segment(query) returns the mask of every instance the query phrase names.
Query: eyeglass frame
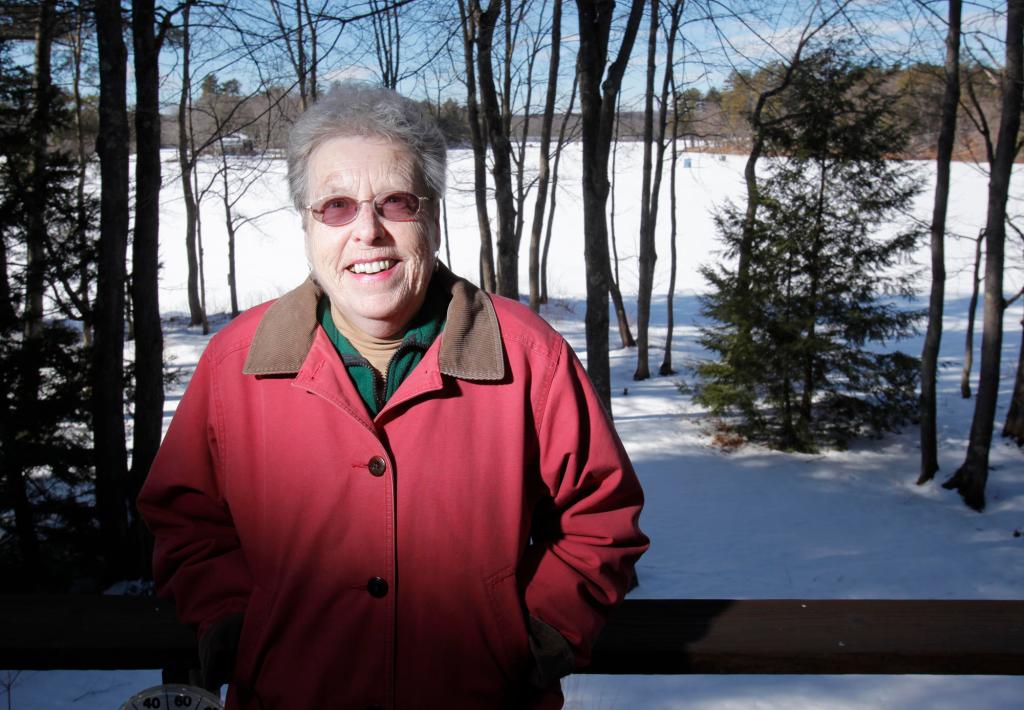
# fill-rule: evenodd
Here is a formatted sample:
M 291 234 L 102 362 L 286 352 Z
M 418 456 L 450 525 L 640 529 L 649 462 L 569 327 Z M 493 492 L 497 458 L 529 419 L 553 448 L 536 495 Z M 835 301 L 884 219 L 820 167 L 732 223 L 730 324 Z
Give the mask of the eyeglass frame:
M 303 208 L 309 211 L 315 221 L 329 227 L 336 227 L 347 226 L 358 219 L 363 203 L 370 203 L 375 215 L 384 221 L 398 223 L 408 223 L 416 221 L 423 210 L 423 202 L 433 199 L 429 196 L 418 195 L 410 191 L 404 190 L 393 190 L 375 195 L 370 198 L 359 200 L 344 194 L 332 194 L 316 199 L 315 204 L 321 205 L 321 209 L 314 208 L 314 203 L 306 204 Z M 377 198 L 384 198 L 397 194 L 414 195 L 419 201 L 416 212 L 409 219 L 397 220 L 385 217 L 378 208 Z M 328 224 L 323 220 L 324 210 L 322 205 L 335 198 L 343 198 L 355 200 L 356 210 L 351 220 L 338 224 Z

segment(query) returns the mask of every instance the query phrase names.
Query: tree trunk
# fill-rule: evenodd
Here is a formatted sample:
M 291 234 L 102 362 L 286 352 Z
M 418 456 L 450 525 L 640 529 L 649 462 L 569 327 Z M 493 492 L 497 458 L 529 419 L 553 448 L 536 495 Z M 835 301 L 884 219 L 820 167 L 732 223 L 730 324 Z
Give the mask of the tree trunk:
M 442 210 L 443 228 L 446 257 L 446 265 L 450 268 L 452 263 L 450 245 L 450 241 L 447 212 L 447 203 L 445 199 L 442 199 Z
M 6 332 L 16 327 L 18 318 L 14 303 L 14 294 L 8 274 L 8 258 L 5 240 L 0 239 L 0 332 Z
M 240 314 L 240 309 L 238 303 L 236 271 L 236 240 L 234 220 L 232 219 L 231 210 L 229 205 L 225 205 L 225 219 L 228 236 L 228 258 L 229 262 L 228 271 L 228 279 L 230 298 L 231 317 L 234 318 Z
M 618 120 L 621 94 L 617 98 L 616 115 L 611 154 L 610 187 L 609 193 L 610 209 L 608 218 L 611 250 L 609 280 L 609 287 L 620 338 L 621 347 L 635 347 L 636 343 L 631 332 L 627 314 L 621 294 L 619 271 L 619 260 L 617 248 L 616 225 L 616 181 L 617 171 L 616 166 L 620 121 Z
M 205 267 L 202 237 L 202 223 L 200 209 L 200 203 L 197 202 L 196 221 L 196 240 L 198 271 L 198 278 L 200 305 L 202 334 L 206 335 L 210 333 L 207 311 L 205 284 Z M 202 196 L 205 191 L 201 192 L 199 188 L 197 171 L 193 170 L 193 189 L 195 194 Z M 191 154 L 196 156 L 197 152 L 194 143 L 190 147 Z M 190 129 L 190 138 L 195 135 Z
M 577 67 L 581 103 L 584 221 L 584 253 L 587 287 L 587 309 L 585 319 L 588 373 L 602 402 L 611 411 L 611 387 L 608 348 L 608 278 L 609 264 L 607 224 L 605 214 L 608 192 L 608 160 L 616 99 L 642 16 L 643 0 L 633 0 L 617 57 L 608 69 L 606 78 L 602 81 L 608 58 L 609 37 L 615 4 L 609 0 L 577 0 L 580 35 L 580 45 Z
M 285 21 L 280 0 L 270 0 L 270 6 L 290 63 L 295 74 L 296 82 L 292 87 L 297 86 L 299 90 L 301 110 L 305 111 L 308 106 L 309 100 L 307 88 L 304 50 L 303 27 L 300 0 L 296 0 L 294 9 L 297 17 L 297 24 L 294 29 Z
M 27 182 L 29 189 L 26 200 L 25 259 L 24 347 L 26 351 L 37 351 L 43 331 L 47 238 L 46 203 L 48 162 L 47 158 L 52 104 L 54 90 L 51 77 L 51 53 L 55 6 L 55 0 L 44 0 L 39 7 L 38 24 L 36 30 L 34 104 L 31 120 L 33 132 L 30 172 Z M 31 368 L 38 370 L 38 363 L 32 363 Z M 28 379 L 36 381 L 39 372 Z
M 1020 446 L 1024 446 L 1024 329 L 1022 329 L 1022 343 L 1018 356 L 1018 362 L 1013 393 L 1010 405 L 1002 432 L 1002 436 L 1011 438 Z M 1020 323 L 1024 327 L 1024 320 Z
M 475 46 L 478 23 L 478 7 L 475 2 L 468 12 L 464 0 L 458 0 L 463 36 L 467 94 L 467 115 L 474 158 L 474 183 L 475 201 L 480 239 L 480 285 L 485 291 L 494 292 L 496 288 L 495 269 L 488 211 L 486 164 L 487 144 L 482 130 L 476 91 Z
M 381 4 L 380 0 L 371 0 L 370 7 L 372 13 L 371 18 L 375 41 L 375 51 L 378 67 L 381 73 L 381 82 L 384 87 L 394 90 L 397 86 L 399 72 L 401 37 L 399 21 L 401 16 L 396 6 L 385 4 Z
M 945 83 L 937 148 L 936 168 L 937 172 L 933 212 L 930 231 L 932 276 L 927 327 L 921 362 L 920 440 L 921 464 L 917 483 L 922 484 L 932 479 L 938 470 L 936 406 L 936 386 L 938 357 L 941 343 L 945 280 L 944 251 L 944 239 L 950 180 L 950 164 L 955 137 L 957 112 L 960 94 L 959 63 L 961 0 L 950 0 L 945 63 Z
M 296 73 L 299 83 L 303 112 L 312 103 L 308 85 L 307 66 L 305 51 L 305 41 L 304 34 L 305 24 L 302 9 L 302 0 L 295 0 L 294 8 L 296 16 L 296 37 L 295 41 L 296 47 Z
M 540 252 L 545 210 L 550 178 L 550 151 L 553 120 L 557 92 L 561 37 L 561 16 L 562 4 L 561 0 L 554 0 L 552 12 L 551 45 L 549 64 L 548 82 L 542 119 L 541 140 L 539 151 L 539 172 L 537 180 L 537 193 L 531 229 L 529 260 L 529 304 L 532 310 L 539 312 L 541 300 L 540 277 Z
M 516 215 L 512 183 L 511 156 L 511 143 L 499 103 L 493 75 L 492 58 L 493 34 L 501 7 L 499 0 L 491 0 L 487 10 L 478 13 L 478 32 L 476 37 L 478 78 L 486 128 L 491 149 L 497 222 L 497 291 L 499 295 L 518 300 L 518 244 L 515 231 Z M 471 6 L 479 10 L 479 5 L 476 0 L 472 0 Z
M 517 255 L 522 241 L 525 207 L 528 190 L 525 183 L 525 164 L 526 148 L 532 116 L 533 73 L 539 51 L 539 32 L 534 36 L 527 60 L 526 85 L 526 95 L 521 115 L 520 139 L 515 151 L 510 151 L 515 170 L 515 215 L 514 240 Z M 511 136 L 512 117 L 511 96 L 512 68 L 512 51 L 505 51 L 505 84 L 509 92 L 504 98 L 503 109 L 506 113 L 506 135 Z M 517 28 L 515 35 L 511 33 L 512 17 L 511 0 L 506 0 L 506 36 L 511 38 L 506 40 L 506 47 L 514 47 L 516 43 L 515 37 L 518 33 L 518 28 L 525 23 L 524 14 L 530 4 L 522 2 L 519 7 L 518 16 L 514 21 Z
M 163 342 L 159 306 L 158 274 L 159 270 L 159 202 L 161 182 L 159 90 L 158 58 L 160 47 L 156 34 L 154 0 L 134 0 L 132 17 L 136 92 L 136 202 L 132 254 L 132 295 L 135 344 L 135 388 L 133 446 L 129 498 L 133 505 L 159 447 L 162 433 L 164 397 L 163 380 Z M 146 526 L 135 516 L 132 520 L 135 534 L 142 544 L 143 569 L 148 572 L 152 542 Z
M 189 149 L 190 141 L 188 113 L 191 109 L 190 93 L 191 89 L 190 62 L 191 45 L 190 38 L 190 4 L 186 4 L 183 10 L 181 31 L 182 79 L 178 109 L 178 154 L 186 219 L 185 242 L 187 258 L 187 293 L 190 315 L 190 325 L 201 325 L 204 319 L 199 291 L 199 272 L 196 239 L 198 212 L 193 186 L 192 175 L 195 168 L 195 157 Z
M 540 295 L 540 303 L 548 303 L 547 270 L 548 256 L 552 236 L 553 222 L 556 211 L 558 180 L 558 174 L 560 159 L 566 140 L 567 128 L 571 119 L 576 97 L 578 82 L 574 75 L 568 108 L 561 124 L 556 149 L 551 181 L 551 204 L 548 214 L 541 260 L 540 277 L 541 290 Z
M 314 18 L 313 14 L 310 10 L 308 0 L 302 0 L 302 4 L 309 30 L 310 44 L 310 50 L 308 84 L 309 92 L 312 102 L 316 102 L 319 98 L 318 77 L 318 64 L 319 60 L 318 51 L 318 24 L 319 20 Z M 396 37 L 396 44 L 399 40 Z
M 609 291 L 611 298 L 614 312 L 616 316 L 616 321 L 622 347 L 636 347 L 636 342 L 631 332 L 627 314 L 619 285 L 611 272 L 611 267 L 609 264 L 609 273 L 608 277 L 609 285 Z
M 77 156 L 76 197 L 76 232 L 79 242 L 83 247 L 88 240 L 89 226 L 89 219 L 86 209 L 86 184 L 88 168 L 88 161 L 83 120 L 81 88 L 84 35 L 83 27 L 87 10 L 80 5 L 76 10 L 76 20 L 73 44 L 73 92 Z M 75 298 L 82 321 L 83 342 L 89 348 L 92 344 L 92 315 L 91 297 L 92 279 L 89 259 L 81 258 L 79 262 L 78 287 Z
M 123 36 L 123 18 L 119 0 L 96 0 L 97 39 L 100 64 L 99 136 L 97 146 L 101 169 L 101 219 L 95 312 L 95 342 L 93 364 L 93 417 L 96 472 L 96 501 L 108 582 L 134 574 L 133 563 L 138 558 L 132 551 L 133 543 L 128 534 L 126 440 L 123 397 L 124 301 L 125 268 L 129 219 L 129 137 L 126 96 L 127 52 Z
M 682 0 L 674 0 L 670 8 L 671 17 L 669 30 L 666 41 L 666 61 L 660 95 L 660 104 L 656 125 L 653 116 L 654 65 L 657 42 L 658 20 L 658 0 L 652 0 L 652 21 L 648 55 L 649 65 L 648 89 L 649 95 L 645 102 L 645 128 L 644 189 L 641 202 L 641 228 L 637 314 L 637 366 L 634 375 L 635 380 L 647 379 L 650 375 L 649 366 L 649 328 L 654 272 L 657 257 L 655 240 L 660 190 L 664 160 L 668 96 L 673 63 L 674 47 L 682 6 Z M 650 156 L 652 144 L 656 145 L 657 154 L 654 160 L 653 176 Z
M 617 157 L 619 145 L 619 133 L 621 125 L 621 93 L 617 98 L 615 126 L 614 124 L 612 145 L 610 158 L 611 162 L 609 179 L 610 183 L 609 198 L 609 213 L 608 217 L 610 241 L 612 253 L 611 265 L 613 282 L 617 285 L 620 279 L 619 266 L 619 259 L 617 247 L 617 177 L 618 173 L 617 166 Z
M 236 261 L 236 227 L 232 207 L 229 176 L 230 169 L 223 141 L 224 133 L 223 126 L 218 125 L 217 138 L 221 161 L 219 173 L 221 178 L 221 196 L 225 222 L 225 227 L 228 238 L 228 263 L 227 282 L 229 287 L 230 306 L 232 319 L 240 313 L 237 294 Z
M 957 489 L 968 506 L 979 511 L 984 509 L 989 456 L 998 394 L 1004 303 L 1002 291 L 1004 260 L 1006 206 L 1020 123 L 1024 74 L 1022 67 L 1022 37 L 1024 33 L 1024 0 L 1009 0 L 1007 14 L 1006 51 L 1000 124 L 995 159 L 991 169 L 986 227 L 986 250 L 984 316 L 979 384 L 967 453 L 965 461 L 944 487 Z
M 670 203 L 670 273 L 666 307 L 666 324 L 667 332 L 665 349 L 662 362 L 659 369 L 659 375 L 664 376 L 675 374 L 672 363 L 672 345 L 674 330 L 674 297 L 677 274 L 677 192 L 678 134 L 679 122 L 673 114 L 673 127 L 671 141 L 671 157 L 669 195 Z M 672 97 L 676 96 L 675 80 L 672 76 Z M 677 102 L 673 101 L 673 107 Z
M 657 37 L 659 26 L 659 0 L 651 0 L 650 21 L 644 106 L 643 150 L 638 278 L 637 309 L 637 364 L 633 376 L 634 381 L 649 378 L 648 350 L 650 309 L 655 263 L 657 258 L 654 232 L 655 228 L 651 205 L 651 189 L 653 167 L 654 95 L 654 83 L 656 68 Z
M 973 364 L 973 346 L 976 315 L 981 279 L 980 272 L 982 256 L 982 249 L 985 234 L 984 229 L 976 239 L 976 244 L 973 273 L 972 288 L 972 294 L 969 301 L 968 314 L 968 320 L 965 339 L 965 351 L 961 377 L 960 389 L 962 398 L 969 399 L 972 395 L 970 380 Z
M 814 207 L 814 230 L 811 247 L 803 274 L 808 280 L 807 312 L 806 319 L 807 330 L 804 342 L 808 344 L 803 365 L 803 385 L 799 410 L 801 429 L 801 437 L 809 439 L 813 426 L 813 403 L 817 380 L 816 374 L 820 356 L 813 345 L 817 337 L 817 321 L 819 309 L 818 297 L 821 284 L 822 270 L 820 261 L 822 234 L 826 228 L 824 215 L 827 207 L 826 198 L 829 165 L 827 159 L 819 159 L 817 163 L 819 171 L 819 181 L 817 198 Z M 801 441 L 801 446 L 806 447 L 808 440 Z
M 747 195 L 747 201 L 738 256 L 736 297 L 742 302 L 749 290 L 750 261 L 752 256 L 757 210 L 760 204 L 760 194 L 757 183 L 756 166 L 766 147 L 766 126 L 764 120 L 764 113 L 769 101 L 787 89 L 802 61 L 803 52 L 815 35 L 819 32 L 837 15 L 844 11 L 847 3 L 843 2 L 833 9 L 830 14 L 824 17 L 812 28 L 813 19 L 804 27 L 793 53 L 784 66 L 782 75 L 776 85 L 759 93 L 749 120 L 752 130 L 752 145 L 744 170 L 744 179 Z M 741 332 L 745 338 L 749 327 L 741 323 Z

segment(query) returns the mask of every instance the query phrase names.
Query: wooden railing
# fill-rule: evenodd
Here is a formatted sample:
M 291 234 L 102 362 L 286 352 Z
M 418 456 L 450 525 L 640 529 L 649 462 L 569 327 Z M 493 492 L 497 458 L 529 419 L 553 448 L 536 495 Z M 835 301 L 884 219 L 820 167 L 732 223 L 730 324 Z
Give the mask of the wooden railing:
M 959 674 L 1024 675 L 1024 601 L 870 600 L 629 600 L 616 611 L 594 649 L 592 664 L 582 672 L 609 674 L 781 674 Z M 0 596 L 0 669 L 164 669 L 166 682 L 184 680 L 197 663 L 194 633 L 177 622 L 172 604 L 151 598 L 103 596 Z

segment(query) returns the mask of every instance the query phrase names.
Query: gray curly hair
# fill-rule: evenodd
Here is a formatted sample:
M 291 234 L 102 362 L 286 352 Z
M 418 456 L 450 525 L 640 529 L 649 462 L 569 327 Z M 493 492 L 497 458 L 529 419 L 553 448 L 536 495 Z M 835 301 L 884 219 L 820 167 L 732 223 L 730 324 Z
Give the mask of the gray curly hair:
M 333 138 L 347 136 L 374 136 L 405 144 L 410 151 L 431 198 L 439 199 L 444 195 L 446 176 L 446 140 L 434 120 L 415 102 L 389 89 L 353 82 L 344 82 L 335 86 L 301 115 L 290 131 L 287 149 L 288 178 L 290 195 L 296 209 L 303 213 L 309 202 L 307 173 L 310 156 L 322 143 Z

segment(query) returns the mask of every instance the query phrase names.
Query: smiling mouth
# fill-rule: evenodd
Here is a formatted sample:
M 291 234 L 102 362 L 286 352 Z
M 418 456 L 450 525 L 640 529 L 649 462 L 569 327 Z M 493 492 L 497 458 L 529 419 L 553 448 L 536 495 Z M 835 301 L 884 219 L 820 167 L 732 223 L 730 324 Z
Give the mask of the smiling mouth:
M 376 274 L 388 270 L 397 263 L 395 260 L 387 259 L 382 260 L 352 264 L 349 268 L 350 271 L 357 274 Z

